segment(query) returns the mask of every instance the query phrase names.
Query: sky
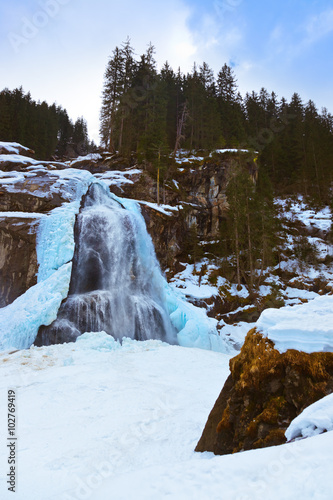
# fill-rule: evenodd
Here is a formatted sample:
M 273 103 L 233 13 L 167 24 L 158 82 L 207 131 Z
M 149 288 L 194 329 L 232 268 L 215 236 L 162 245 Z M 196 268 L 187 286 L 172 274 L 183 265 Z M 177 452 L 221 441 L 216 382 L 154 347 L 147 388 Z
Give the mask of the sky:
M 289 100 L 293 92 L 298 92 L 305 103 L 311 98 L 320 110 L 325 106 L 333 114 L 333 0 L 218 0 L 121 0 L 14 0 L 10 2 L 0 0 L 0 90 L 7 88 L 11 90 L 22 85 L 25 92 L 30 91 L 33 99 L 61 105 L 74 121 L 82 115 L 87 121 L 90 138 L 99 143 L 99 115 L 105 67 L 115 47 L 120 46 L 129 37 L 138 57 L 145 52 L 150 41 L 156 48 L 155 58 L 160 69 L 167 59 L 175 71 L 180 67 L 183 73 L 190 72 L 195 61 L 200 66 L 204 60 L 217 74 L 225 62 L 233 67 L 242 95 L 253 90 L 258 91 L 263 87 Z

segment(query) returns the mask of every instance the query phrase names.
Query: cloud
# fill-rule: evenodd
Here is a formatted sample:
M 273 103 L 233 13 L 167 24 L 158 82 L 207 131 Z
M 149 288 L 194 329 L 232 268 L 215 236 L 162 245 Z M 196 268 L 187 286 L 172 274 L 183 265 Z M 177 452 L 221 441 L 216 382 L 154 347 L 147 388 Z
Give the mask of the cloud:
M 333 7 L 318 14 L 309 16 L 303 21 L 296 26 L 291 27 L 286 24 L 282 25 L 280 24 L 274 27 L 270 34 L 269 41 L 270 54 L 273 58 L 278 54 L 284 54 L 285 62 L 289 64 L 294 63 L 295 59 L 305 54 L 307 50 L 323 40 L 333 33 Z
M 305 34 L 304 43 L 308 44 L 312 44 L 325 37 L 329 34 L 333 32 L 333 8 L 331 8 L 325 11 L 324 11 L 317 15 L 312 16 L 307 22 L 305 25 Z

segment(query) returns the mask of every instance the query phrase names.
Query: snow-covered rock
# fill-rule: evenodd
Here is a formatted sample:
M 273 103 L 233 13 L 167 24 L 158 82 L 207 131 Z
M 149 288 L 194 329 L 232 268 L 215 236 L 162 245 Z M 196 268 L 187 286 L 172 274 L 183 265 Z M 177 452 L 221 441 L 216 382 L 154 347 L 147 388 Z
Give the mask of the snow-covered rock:
M 275 343 L 276 348 L 282 353 L 289 349 L 295 349 L 308 353 L 320 351 L 326 351 L 333 352 L 333 295 L 319 296 L 307 303 L 293 306 L 288 306 L 278 309 L 266 309 L 261 315 L 256 325 L 258 329 L 262 333 Z
M 0 155 L 9 154 L 19 155 L 23 154 L 27 155 L 33 155 L 34 151 L 27 147 L 23 146 L 20 144 L 16 142 L 6 142 L 0 141 Z

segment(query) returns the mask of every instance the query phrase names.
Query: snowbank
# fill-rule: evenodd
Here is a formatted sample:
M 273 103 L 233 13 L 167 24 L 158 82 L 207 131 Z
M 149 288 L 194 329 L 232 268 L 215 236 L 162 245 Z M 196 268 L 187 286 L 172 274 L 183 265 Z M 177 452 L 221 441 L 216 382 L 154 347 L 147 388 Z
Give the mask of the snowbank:
M 319 296 L 308 303 L 292 306 L 288 306 L 277 309 L 266 309 L 261 315 L 256 324 L 258 330 L 274 342 L 277 349 L 282 353 L 289 349 L 295 349 L 308 353 L 320 351 L 333 351 L 333 296 L 328 295 L 326 296 Z
M 309 406 L 299 415 L 292 421 L 285 433 L 287 440 L 290 441 L 296 438 L 301 437 L 305 438 L 314 436 L 324 432 L 333 430 L 333 394 L 330 394 Z

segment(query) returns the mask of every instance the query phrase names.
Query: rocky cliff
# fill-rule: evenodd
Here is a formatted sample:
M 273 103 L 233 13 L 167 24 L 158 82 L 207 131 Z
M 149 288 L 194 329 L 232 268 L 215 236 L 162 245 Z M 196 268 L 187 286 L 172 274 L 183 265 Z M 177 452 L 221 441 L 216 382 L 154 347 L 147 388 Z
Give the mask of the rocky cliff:
M 219 155 L 213 158 L 208 157 L 191 162 L 184 162 L 172 167 L 168 179 L 161 183 L 160 202 L 172 209 L 165 210 L 157 205 L 157 187 L 154 168 L 148 164 L 130 166 L 124 159 L 107 154 L 95 155 L 65 163 L 57 162 L 40 162 L 30 157 L 33 152 L 21 146 L 6 148 L 3 144 L 0 160 L 0 168 L 3 172 L 0 181 L 0 211 L 7 213 L 1 224 L 0 231 L 1 274 L 3 286 L 0 302 L 2 306 L 7 305 L 32 284 L 37 271 L 35 251 L 35 232 L 38 225 L 38 214 L 44 214 L 65 202 L 70 200 L 70 196 L 62 191 L 58 178 L 53 175 L 51 171 L 68 168 L 87 170 L 103 180 L 109 182 L 110 190 L 118 195 L 133 199 L 139 200 L 148 230 L 153 240 L 158 258 L 163 269 L 179 270 L 179 260 L 186 261 L 191 250 L 191 228 L 195 227 L 197 239 L 213 240 L 218 237 L 220 222 L 227 214 L 227 203 L 225 193 L 228 171 L 237 162 L 242 161 L 245 168 L 253 169 L 253 158 L 243 154 Z M 15 221 L 8 218 L 10 212 L 20 212 L 37 214 L 35 219 L 29 222 L 25 215 L 20 223 L 20 213 L 15 214 Z M 127 182 L 118 182 L 119 178 Z
M 0 212 L 0 307 L 4 307 L 12 302 L 19 296 L 36 283 L 37 264 L 36 247 L 36 229 L 39 219 L 14 217 L 2 217 Z

